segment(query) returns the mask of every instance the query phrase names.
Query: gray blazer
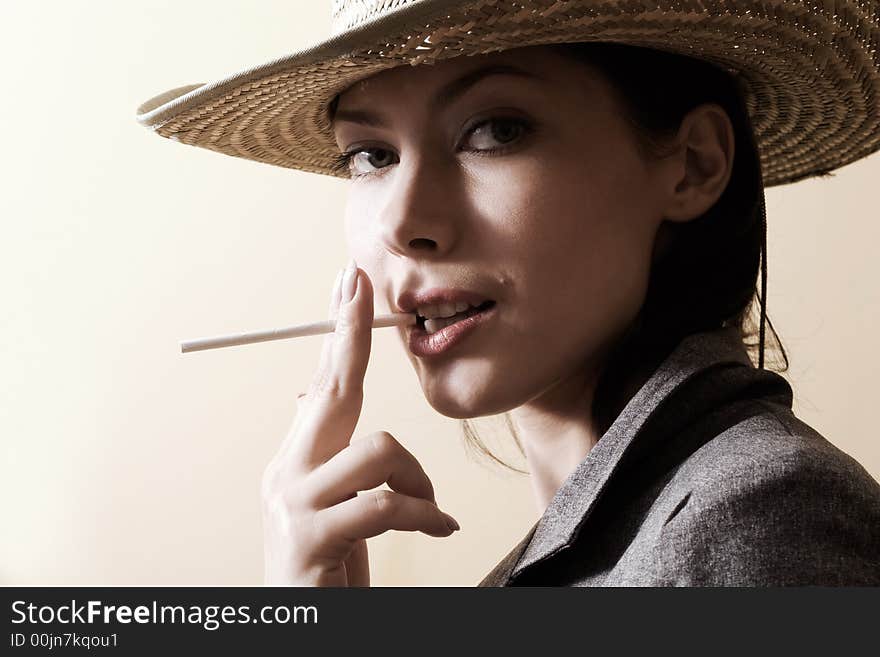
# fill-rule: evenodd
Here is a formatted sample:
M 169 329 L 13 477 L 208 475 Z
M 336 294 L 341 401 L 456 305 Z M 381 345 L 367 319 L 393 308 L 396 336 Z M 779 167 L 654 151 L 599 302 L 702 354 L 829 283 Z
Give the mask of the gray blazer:
M 782 375 L 753 367 L 735 328 L 691 334 L 676 347 L 628 403 L 614 423 L 562 485 L 536 525 L 477 586 L 697 586 L 880 585 L 880 486 L 857 461 L 836 447 L 792 413 L 792 389 Z

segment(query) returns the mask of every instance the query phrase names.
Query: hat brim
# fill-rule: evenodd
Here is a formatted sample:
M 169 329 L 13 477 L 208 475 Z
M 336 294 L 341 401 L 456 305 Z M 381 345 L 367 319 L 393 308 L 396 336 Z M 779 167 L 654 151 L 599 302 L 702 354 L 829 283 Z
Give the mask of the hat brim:
M 815 11 L 794 0 L 702 3 L 672 0 L 662 4 L 638 3 L 552 2 L 541 0 L 502 3 L 492 0 L 425 0 L 409 3 L 294 53 L 208 84 L 181 86 L 146 101 L 137 109 L 137 120 L 163 137 L 226 154 L 284 167 L 345 178 L 349 173 L 338 166 L 338 150 L 326 110 L 332 99 L 354 83 L 388 68 L 437 62 L 451 57 L 483 54 L 532 45 L 585 41 L 608 41 L 668 51 L 704 59 L 734 72 L 740 77 L 759 152 L 765 188 L 823 174 L 880 150 L 880 41 L 880 3 L 870 2 L 857 6 L 827 0 Z

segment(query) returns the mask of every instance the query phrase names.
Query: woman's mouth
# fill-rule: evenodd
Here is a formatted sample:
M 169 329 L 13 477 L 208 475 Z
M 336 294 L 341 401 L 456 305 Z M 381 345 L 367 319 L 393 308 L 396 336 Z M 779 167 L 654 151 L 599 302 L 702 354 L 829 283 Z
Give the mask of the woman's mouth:
M 450 317 L 427 319 L 420 316 L 416 324 L 411 329 L 409 333 L 409 349 L 415 356 L 426 357 L 441 354 L 460 342 L 475 329 L 489 320 L 498 312 L 494 309 L 497 303 L 493 300 L 489 300 L 476 307 L 471 307 Z
M 425 330 L 429 335 L 441 330 L 445 327 L 472 316 L 487 309 L 495 304 L 493 300 L 488 300 L 476 307 L 469 307 L 465 310 L 448 317 L 442 317 L 430 319 L 420 316 L 419 315 L 417 325 Z

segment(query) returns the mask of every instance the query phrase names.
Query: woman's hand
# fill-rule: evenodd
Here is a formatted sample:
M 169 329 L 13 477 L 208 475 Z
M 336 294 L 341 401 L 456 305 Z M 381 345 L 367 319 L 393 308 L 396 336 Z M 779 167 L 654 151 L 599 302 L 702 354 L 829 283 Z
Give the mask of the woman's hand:
M 263 515 L 266 583 L 306 586 L 369 586 L 370 580 L 366 539 L 391 529 L 423 532 L 432 536 L 450 536 L 458 524 L 437 507 L 432 484 L 416 459 L 387 432 L 378 432 L 350 441 L 362 408 L 363 382 L 370 354 L 373 316 L 373 289 L 368 277 L 350 262 L 348 276 L 337 275 L 330 304 L 330 316 L 337 319 L 336 331 L 325 336 L 319 364 L 306 394 L 301 395 L 294 424 L 264 472 L 261 490 Z M 392 490 L 381 489 L 361 494 L 386 482 Z

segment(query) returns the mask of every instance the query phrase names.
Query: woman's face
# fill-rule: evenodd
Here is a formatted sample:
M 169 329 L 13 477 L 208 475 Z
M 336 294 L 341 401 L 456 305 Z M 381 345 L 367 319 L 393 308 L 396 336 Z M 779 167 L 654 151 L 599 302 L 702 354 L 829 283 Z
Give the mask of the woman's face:
M 493 317 L 443 353 L 417 357 L 406 347 L 410 326 L 398 329 L 429 404 L 447 417 L 466 418 L 502 413 L 539 397 L 593 363 L 632 321 L 644 299 L 657 229 L 661 223 L 664 189 L 660 166 L 645 160 L 609 86 L 593 69 L 545 47 L 531 47 L 474 57 L 458 57 L 433 65 L 401 66 L 356 84 L 340 96 L 333 129 L 341 152 L 359 151 L 349 162 L 352 173 L 345 222 L 349 251 L 374 284 L 377 312 L 401 312 L 396 302 L 404 291 L 442 287 L 470 290 L 496 302 Z

